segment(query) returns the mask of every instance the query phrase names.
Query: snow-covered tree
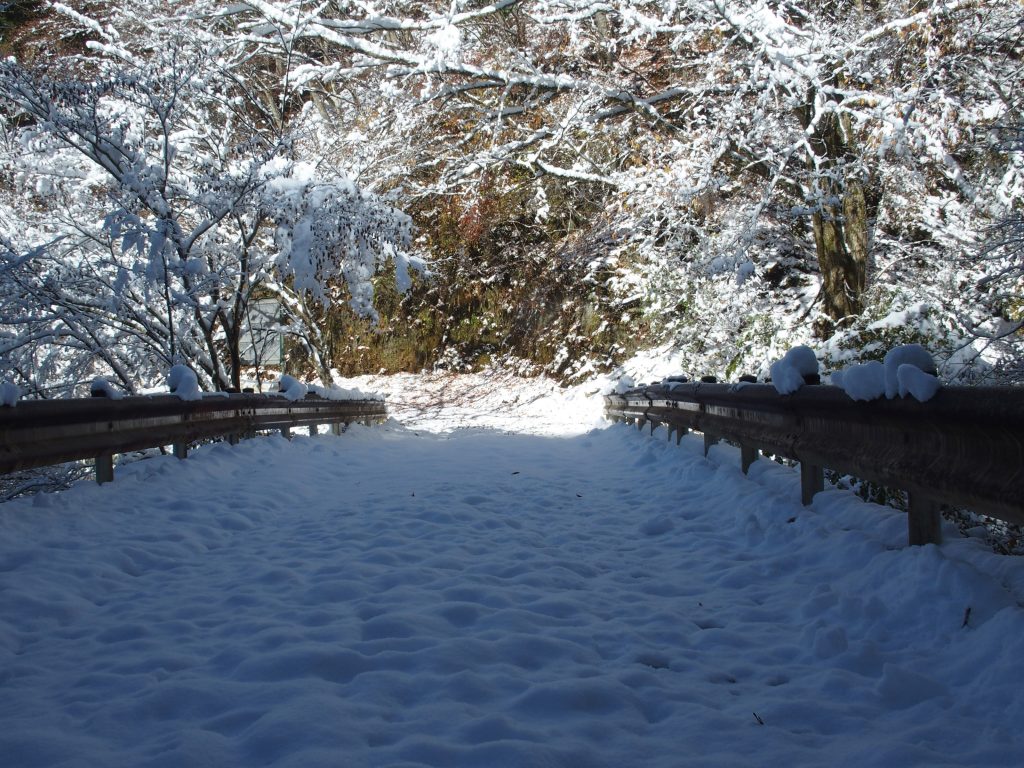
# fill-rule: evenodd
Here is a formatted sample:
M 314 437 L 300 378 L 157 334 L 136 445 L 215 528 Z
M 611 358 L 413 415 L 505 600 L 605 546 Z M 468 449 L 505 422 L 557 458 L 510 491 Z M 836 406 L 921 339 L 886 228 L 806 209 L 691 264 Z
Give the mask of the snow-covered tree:
M 372 313 L 370 279 L 387 258 L 408 266 L 401 252 L 410 239 L 409 218 L 333 171 L 294 158 L 294 128 L 263 123 L 260 93 L 242 77 L 250 53 L 227 45 L 214 48 L 193 44 L 182 31 L 139 53 L 130 50 L 113 27 L 97 25 L 93 52 L 70 62 L 59 76 L 8 60 L 0 66 L 0 92 L 7 114 L 7 169 L 23 198 L 8 198 L 9 226 L 31 221 L 39 247 L 29 259 L 34 283 L 20 284 L 39 312 L 56 317 L 49 338 L 52 343 L 70 336 L 88 353 L 101 356 L 115 339 L 118 347 L 135 340 L 157 370 L 181 359 L 197 365 L 214 388 L 239 387 L 241 335 L 247 303 L 259 292 L 278 292 L 294 302 L 330 300 L 328 285 L 342 282 L 356 311 Z M 154 378 L 136 359 L 124 371 L 105 360 L 124 381 Z
M 602 346 L 601 361 L 621 353 L 623 335 L 648 344 L 657 328 L 712 373 L 752 365 L 793 343 L 837 330 L 834 344 L 891 316 L 962 336 L 995 311 L 1016 323 L 1015 283 L 1000 278 L 1012 238 L 990 240 L 989 259 L 974 259 L 992 222 L 1012 222 L 1019 209 L 1020 160 L 988 142 L 993 126 L 1020 123 L 1015 84 L 1024 78 L 1018 7 L 1003 0 L 498 0 L 494 2 L 250 0 L 158 3 L 118 0 L 105 5 L 105 18 L 88 19 L 58 3 L 48 6 L 75 27 L 82 54 L 64 68 L 86 85 L 76 98 L 96 101 L 104 130 L 130 126 L 121 143 L 145 161 L 146 173 L 120 176 L 50 131 L 22 105 L 7 123 L 9 177 L 31 193 L 8 197 L 9 238 L 25 252 L 52 243 L 36 272 L 53 273 L 88 250 L 93 286 L 75 268 L 48 284 L 81 292 L 62 317 L 98 311 L 81 297 L 123 295 L 147 308 L 123 327 L 153 359 L 187 356 L 218 385 L 231 384 L 241 306 L 255 291 L 282 294 L 294 334 L 322 375 L 330 370 L 340 334 L 357 348 L 365 342 L 321 302 L 370 311 L 369 278 L 387 260 L 405 283 L 406 258 L 391 246 L 404 235 L 384 199 L 418 217 L 418 248 L 438 256 L 438 279 L 388 317 L 434 345 L 449 344 L 462 320 L 509 350 L 522 335 L 549 335 L 542 362 L 562 375 L 585 345 Z M 360 241 L 358 232 L 386 234 L 342 253 L 330 240 Z M 355 233 L 337 234 L 330 221 L 357 221 Z M 495 311 L 497 285 L 511 309 Z M 166 176 L 169 195 L 149 193 Z
M 342 101 L 362 83 L 359 100 L 375 89 L 395 93 L 412 116 L 392 116 L 392 126 L 404 122 L 421 151 L 410 170 L 434 181 L 433 192 L 463 189 L 490 168 L 529 175 L 537 186 L 539 213 L 548 213 L 544 192 L 551 179 L 596 195 L 632 194 L 630 169 L 664 154 L 664 144 L 672 146 L 669 193 L 705 214 L 731 178 L 744 180 L 744 221 L 718 255 L 742 268 L 755 256 L 758 232 L 778 219 L 811 244 L 821 282 L 821 311 L 832 322 L 860 313 L 875 264 L 877 224 L 907 196 L 945 199 L 909 218 L 917 223 L 949 205 L 981 207 L 974 143 L 1004 109 L 1001 86 L 1019 74 L 1019 40 L 996 39 L 998 29 L 1013 24 L 1020 11 L 1002 0 L 913 3 L 690 0 L 669 3 L 628 0 L 503 0 L 491 4 L 455 3 L 316 4 L 291 0 L 250 0 L 221 11 L 270 51 L 286 48 L 288 68 L 280 86 L 299 97 Z

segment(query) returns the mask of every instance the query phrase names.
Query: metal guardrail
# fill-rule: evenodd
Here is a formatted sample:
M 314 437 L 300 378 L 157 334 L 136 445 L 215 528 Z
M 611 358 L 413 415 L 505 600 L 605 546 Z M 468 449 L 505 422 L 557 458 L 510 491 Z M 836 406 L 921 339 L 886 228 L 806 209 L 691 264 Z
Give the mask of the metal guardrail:
M 0 407 L 0 474 L 78 460 L 95 460 L 97 481 L 103 483 L 113 479 L 112 455 L 172 444 L 175 455 L 185 458 L 189 443 L 206 438 L 225 437 L 234 442 L 259 430 L 278 429 L 287 435 L 292 428 L 306 426 L 315 431 L 317 425 L 329 424 L 337 434 L 342 424 L 355 422 L 376 423 L 388 418 L 385 403 L 380 400 L 330 400 L 312 396 L 293 402 L 279 396 L 252 394 L 223 394 L 186 402 L 173 395 L 132 397 L 115 400 L 97 397 L 81 399 L 21 401 L 14 407 Z
M 772 385 L 689 383 L 651 386 L 605 397 L 608 417 L 653 428 L 662 423 L 679 438 L 690 428 L 705 433 L 705 451 L 720 438 L 740 446 L 744 473 L 761 451 L 801 462 L 802 503 L 809 504 L 814 494 L 823 489 L 823 467 L 909 492 L 908 531 L 910 544 L 940 543 L 940 505 L 957 505 L 1016 524 L 1024 524 L 1024 387 L 945 387 L 926 403 L 908 399 L 853 401 L 837 386 L 806 386 L 791 395 L 780 395 Z

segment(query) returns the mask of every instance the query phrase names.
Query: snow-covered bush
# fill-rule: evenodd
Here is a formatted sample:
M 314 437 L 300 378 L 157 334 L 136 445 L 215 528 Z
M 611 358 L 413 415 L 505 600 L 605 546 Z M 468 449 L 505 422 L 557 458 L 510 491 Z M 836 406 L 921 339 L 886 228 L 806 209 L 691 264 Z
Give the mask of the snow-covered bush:
M 152 383 L 171 360 L 186 359 L 211 387 L 221 388 L 240 385 L 239 347 L 248 304 L 257 292 L 279 294 L 301 330 L 308 303 L 330 304 L 342 285 L 356 310 L 372 314 L 372 280 L 377 269 L 391 262 L 404 286 L 411 261 L 403 251 L 411 239 L 411 221 L 397 209 L 323 166 L 293 159 L 299 120 L 275 132 L 264 132 L 246 111 L 260 102 L 257 85 L 244 77 L 247 57 L 229 42 L 197 44 L 191 31 L 155 25 L 150 37 L 122 38 L 114 26 L 92 25 L 78 14 L 71 20 L 104 39 L 86 55 L 62 61 L 61 68 L 28 68 L 9 58 L 0 65 L 0 98 L 12 119 L 2 161 L 14 188 L 0 202 L 0 233 L 13 247 L 16 266 L 28 260 L 31 268 L 0 272 L 0 280 L 11 279 L 37 328 L 12 340 L 9 351 L 26 356 L 41 346 L 60 346 L 63 356 L 97 357 L 128 387 Z

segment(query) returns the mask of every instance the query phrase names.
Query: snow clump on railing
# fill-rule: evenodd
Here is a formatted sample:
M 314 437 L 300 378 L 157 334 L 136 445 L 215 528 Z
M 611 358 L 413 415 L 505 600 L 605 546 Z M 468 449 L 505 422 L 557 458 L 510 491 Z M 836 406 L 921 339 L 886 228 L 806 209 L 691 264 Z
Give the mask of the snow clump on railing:
M 14 407 L 17 403 L 21 394 L 19 387 L 10 381 L 4 380 L 0 380 L 0 405 L 10 407 Z
M 309 390 L 308 386 L 299 380 L 287 374 L 283 374 L 280 378 L 278 384 L 278 393 L 290 401 L 296 401 L 305 398 Z
M 119 400 L 126 396 L 124 392 L 116 388 L 104 377 L 98 376 L 91 381 L 90 386 L 90 395 L 93 397 L 103 397 L 114 400 Z
M 182 364 L 173 365 L 168 373 L 167 382 L 170 392 L 185 401 L 197 400 L 201 399 L 202 395 L 196 374 L 193 370 Z
M 884 396 L 890 399 L 909 396 L 923 403 L 934 397 L 941 385 L 936 375 L 937 371 L 933 358 L 921 344 L 908 344 L 893 348 L 887 353 L 883 362 L 874 361 L 850 366 L 831 375 L 831 383 L 842 388 L 853 400 L 866 401 L 878 399 Z
M 819 371 L 818 362 L 813 350 L 801 344 L 788 350 L 782 359 L 770 365 L 770 374 L 772 383 L 778 392 L 783 395 L 795 393 L 810 379 L 817 377 Z

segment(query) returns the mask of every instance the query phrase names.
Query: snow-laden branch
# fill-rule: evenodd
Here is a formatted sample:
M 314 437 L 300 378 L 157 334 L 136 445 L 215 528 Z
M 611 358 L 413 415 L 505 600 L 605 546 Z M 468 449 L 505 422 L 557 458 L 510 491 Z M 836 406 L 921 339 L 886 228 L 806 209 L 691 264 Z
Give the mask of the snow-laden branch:
M 862 34 L 855 40 L 847 45 L 846 50 L 851 52 L 884 38 L 933 20 L 977 5 L 977 0 L 955 0 L 954 2 L 934 3 L 924 10 L 910 16 L 892 20 Z

